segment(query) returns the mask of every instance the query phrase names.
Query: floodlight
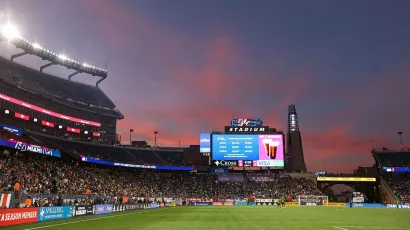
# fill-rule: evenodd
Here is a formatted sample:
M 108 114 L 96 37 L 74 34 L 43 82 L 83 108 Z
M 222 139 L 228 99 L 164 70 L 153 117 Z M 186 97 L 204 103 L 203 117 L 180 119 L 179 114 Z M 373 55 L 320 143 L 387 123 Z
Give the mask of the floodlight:
M 12 40 L 13 39 L 20 37 L 20 34 L 17 28 L 18 27 L 12 26 L 14 25 L 7 24 L 1 28 L 1 34 L 8 39 Z
M 61 60 L 63 60 L 64 61 L 68 59 L 65 55 L 61 54 L 58 56 Z
M 42 48 L 39 44 L 35 43 L 34 42 L 33 47 L 36 49 L 42 49 Z
M 83 63 L 83 66 L 87 67 L 87 64 L 85 63 Z

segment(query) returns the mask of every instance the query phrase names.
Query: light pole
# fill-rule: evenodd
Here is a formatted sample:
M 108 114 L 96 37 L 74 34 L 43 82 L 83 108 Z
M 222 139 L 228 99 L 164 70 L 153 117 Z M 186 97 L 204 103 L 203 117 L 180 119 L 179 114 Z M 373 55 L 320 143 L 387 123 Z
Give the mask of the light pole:
M 158 132 L 156 131 L 154 131 L 154 148 L 158 147 L 157 146 L 157 136 Z
M 403 147 L 402 136 L 402 132 L 398 132 L 400 140 L 401 147 L 402 151 L 404 148 Z
M 130 139 L 130 146 L 132 146 L 132 132 L 135 130 L 131 129 L 128 131 L 130 131 L 130 135 L 129 133 Z

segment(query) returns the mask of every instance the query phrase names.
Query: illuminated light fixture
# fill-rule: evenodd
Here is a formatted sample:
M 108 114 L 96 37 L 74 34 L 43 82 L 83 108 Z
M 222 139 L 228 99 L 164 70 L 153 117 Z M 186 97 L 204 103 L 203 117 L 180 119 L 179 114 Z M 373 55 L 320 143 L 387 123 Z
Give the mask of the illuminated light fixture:
M 5 110 L 5 114 L 10 114 L 10 111 L 9 110 Z
M 36 118 L 34 118 L 34 122 L 37 122 L 39 120 Z
M 8 25 L 4 25 L 1 29 L 1 34 L 8 39 L 11 40 L 15 39 L 20 37 L 20 34 L 17 28 L 17 27 L 14 26 L 10 24 L 6 24 Z
M 33 44 L 33 48 L 38 49 L 42 49 L 42 48 L 39 44 L 35 43 Z
M 68 59 L 64 54 L 60 54 L 58 57 L 62 60 L 64 61 Z
M 84 134 L 88 134 L 88 131 L 84 131 Z
M 83 63 L 83 66 L 87 67 L 87 63 Z
M 63 126 L 59 125 L 59 129 L 62 129 L 62 127 Z

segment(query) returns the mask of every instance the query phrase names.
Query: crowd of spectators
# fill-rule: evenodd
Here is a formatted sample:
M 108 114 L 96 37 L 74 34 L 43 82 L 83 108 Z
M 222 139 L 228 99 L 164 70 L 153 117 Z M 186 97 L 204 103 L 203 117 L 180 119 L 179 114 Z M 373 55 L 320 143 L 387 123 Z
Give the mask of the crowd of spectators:
M 217 197 L 234 198 L 251 196 L 277 198 L 284 196 L 311 195 L 321 194 L 311 182 L 305 179 L 283 178 L 277 178 L 269 182 L 247 179 L 240 183 L 236 182 L 232 183 L 228 181 L 220 182 L 215 174 L 207 174 L 180 172 L 169 173 L 153 172 L 146 172 L 116 167 L 102 167 L 74 161 L 67 162 L 60 159 L 36 154 L 7 152 L 0 156 L 0 176 L 2 191 L 18 191 L 23 194 L 40 194 L 93 195 L 101 197 L 114 196 L 143 197 L 198 198 L 212 198 Z
M 282 198 L 284 195 L 289 196 L 293 199 L 297 199 L 297 195 L 324 195 L 317 188 L 310 179 L 302 178 L 280 177 L 274 176 L 266 177 L 265 175 L 266 180 L 261 180 L 260 177 L 256 179 L 250 176 L 247 181 L 249 190 L 247 192 L 259 197 L 274 198 Z
M 393 190 L 399 199 L 403 202 L 410 202 L 410 179 L 406 178 L 394 178 L 396 179 L 392 181 Z

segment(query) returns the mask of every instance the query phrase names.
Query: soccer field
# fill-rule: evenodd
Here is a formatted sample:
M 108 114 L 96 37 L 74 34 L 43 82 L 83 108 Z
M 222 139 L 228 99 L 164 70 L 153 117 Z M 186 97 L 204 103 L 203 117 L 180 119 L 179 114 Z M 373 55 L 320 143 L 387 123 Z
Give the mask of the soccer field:
M 6 229 L 30 230 L 41 229 L 47 230 L 51 229 L 66 230 L 119 230 L 136 229 L 140 230 L 147 229 L 187 229 L 191 230 L 212 229 L 219 230 L 230 229 L 234 230 L 253 229 L 287 229 L 297 230 L 301 229 L 328 230 L 380 229 L 393 230 L 406 229 L 410 229 L 410 209 L 383 209 L 331 207 L 287 207 L 283 209 L 279 209 L 271 206 L 235 207 L 211 207 L 174 207 L 159 209 L 152 209 L 146 210 L 76 218 L 10 227 Z

